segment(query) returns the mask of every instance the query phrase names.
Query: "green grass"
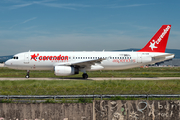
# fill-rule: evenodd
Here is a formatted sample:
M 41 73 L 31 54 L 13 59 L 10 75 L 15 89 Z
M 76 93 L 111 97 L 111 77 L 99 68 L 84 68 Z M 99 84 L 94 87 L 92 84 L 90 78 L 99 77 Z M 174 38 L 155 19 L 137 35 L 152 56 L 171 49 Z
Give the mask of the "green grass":
M 180 80 L 155 80 L 157 81 L 150 80 L 146 81 L 138 80 L 117 80 L 97 81 L 78 79 L 80 80 L 69 80 L 53 80 L 49 81 L 43 80 L 31 80 L 13 81 L 5 80 L 0 82 L 0 95 L 75 95 L 104 94 L 102 95 L 109 94 L 113 94 L 117 95 L 122 94 L 175 94 L 180 94 Z M 135 68 L 126 70 L 112 71 L 100 71 L 88 72 L 89 77 L 127 77 L 180 77 L 180 67 L 153 67 L 149 68 Z M 26 71 L 20 70 L 16 70 L 5 68 L 0 68 L 0 77 L 7 77 L 11 78 L 16 77 L 24 78 Z M 58 77 L 62 78 L 62 77 L 54 75 L 53 71 L 31 71 L 30 76 L 35 78 L 42 77 L 54 78 Z M 140 99 L 138 98 L 126 98 L 118 97 L 116 98 L 112 98 L 112 100 L 120 99 L 121 100 L 129 100 Z M 63 78 L 81 78 L 82 72 L 78 75 L 68 76 Z M 88 99 L 80 98 L 76 101 L 81 102 L 87 102 L 92 101 Z M 55 101 L 47 100 L 46 103 L 52 103 Z M 67 102 L 67 99 L 64 99 L 63 102 Z M 170 98 L 161 98 L 164 99 L 172 99 Z M 157 99 L 155 98 L 148 98 L 151 99 Z M 7 102 L 6 100 L 2 102 Z
M 94 77 L 180 77 L 180 67 L 150 67 L 148 68 L 136 68 L 124 70 L 110 71 L 95 71 L 87 72 L 89 76 L 89 78 Z M 60 78 L 58 77 L 65 78 L 80 78 L 82 77 L 82 73 L 78 74 L 79 75 L 65 76 L 63 77 L 59 76 L 55 76 L 53 71 L 30 71 L 30 77 L 33 78 L 39 78 L 43 77 L 54 78 Z M 0 77 L 17 77 L 24 78 L 26 74 L 26 71 L 24 70 L 16 70 L 5 68 L 0 68 Z
M 180 94 L 180 80 L 162 80 L 157 81 L 150 80 L 152 81 L 132 80 L 133 81 L 127 80 L 114 80 L 100 81 L 80 80 L 57 80 L 47 81 L 29 80 L 15 81 L 11 81 L 5 80 L 7 81 L 0 81 L 0 94 L 3 95 L 75 95 L 104 94 L 156 94 Z

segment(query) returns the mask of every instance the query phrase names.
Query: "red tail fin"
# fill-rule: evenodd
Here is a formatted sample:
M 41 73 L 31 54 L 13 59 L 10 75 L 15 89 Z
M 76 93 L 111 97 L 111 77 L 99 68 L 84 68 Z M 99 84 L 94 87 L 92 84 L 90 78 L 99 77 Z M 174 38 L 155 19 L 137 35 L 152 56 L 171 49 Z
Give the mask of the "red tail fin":
M 166 47 L 170 31 L 171 25 L 162 25 L 162 26 L 157 32 L 146 45 L 145 47 L 138 51 L 139 52 L 165 52 Z

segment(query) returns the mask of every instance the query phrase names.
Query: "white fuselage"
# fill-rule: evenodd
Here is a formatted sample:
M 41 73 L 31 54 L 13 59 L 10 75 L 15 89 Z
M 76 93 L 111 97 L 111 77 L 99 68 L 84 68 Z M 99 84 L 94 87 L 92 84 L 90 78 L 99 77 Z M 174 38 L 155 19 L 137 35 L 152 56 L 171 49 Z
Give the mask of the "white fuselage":
M 55 66 L 72 66 L 81 63 L 80 71 L 82 69 L 88 70 L 86 71 L 93 70 L 118 70 L 131 68 L 163 61 L 168 59 L 172 59 L 174 56 L 174 54 L 165 53 L 151 52 L 123 52 L 115 51 L 103 52 L 105 51 L 99 52 L 76 52 L 70 51 L 72 52 L 25 52 L 14 55 L 13 59 L 11 59 L 5 62 L 5 65 L 10 68 L 24 70 L 53 70 Z M 89 64 L 93 59 L 94 60 L 99 60 L 97 59 L 102 59 L 102 61 L 94 63 L 93 65 Z M 162 57 L 157 58 L 159 57 L 158 56 L 164 56 Z M 84 68 L 83 65 L 83 61 L 84 63 Z M 88 63 L 89 65 L 89 67 L 88 68 Z

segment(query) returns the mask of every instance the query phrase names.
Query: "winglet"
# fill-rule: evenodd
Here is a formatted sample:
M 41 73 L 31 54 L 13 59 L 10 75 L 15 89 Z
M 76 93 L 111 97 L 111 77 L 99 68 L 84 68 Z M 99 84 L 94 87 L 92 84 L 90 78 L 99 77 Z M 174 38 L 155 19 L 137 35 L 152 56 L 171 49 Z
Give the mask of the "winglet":
M 162 26 L 157 32 L 146 45 L 145 47 L 138 51 L 139 52 L 162 52 L 164 53 L 165 51 L 168 39 L 171 27 L 171 25 L 162 25 Z

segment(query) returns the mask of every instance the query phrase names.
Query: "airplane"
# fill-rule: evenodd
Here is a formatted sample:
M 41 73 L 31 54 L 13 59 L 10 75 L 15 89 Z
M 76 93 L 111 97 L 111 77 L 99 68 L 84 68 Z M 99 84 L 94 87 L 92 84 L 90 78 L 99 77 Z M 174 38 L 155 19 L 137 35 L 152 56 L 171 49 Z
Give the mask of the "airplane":
M 24 77 L 28 78 L 30 77 L 29 72 L 30 74 L 30 70 L 54 70 L 54 74 L 58 76 L 66 76 L 70 75 L 79 74 L 79 70 L 80 71 L 84 73 L 82 75 L 83 79 L 87 79 L 89 75 L 85 72 L 87 71 L 102 70 L 119 70 L 126 69 L 143 66 L 144 65 L 152 64 L 174 58 L 174 54 L 169 53 L 165 53 L 165 51 L 170 31 L 171 27 L 171 25 L 162 25 L 162 26 L 157 32 L 144 47 L 140 50 L 135 52 L 133 51 L 98 51 L 75 51 L 77 52 L 71 51 L 52 51 L 46 52 L 36 51 L 32 51 L 19 53 L 13 56 L 13 58 L 8 60 L 5 62 L 5 66 L 9 68 L 23 70 L 27 70 L 27 75 Z

